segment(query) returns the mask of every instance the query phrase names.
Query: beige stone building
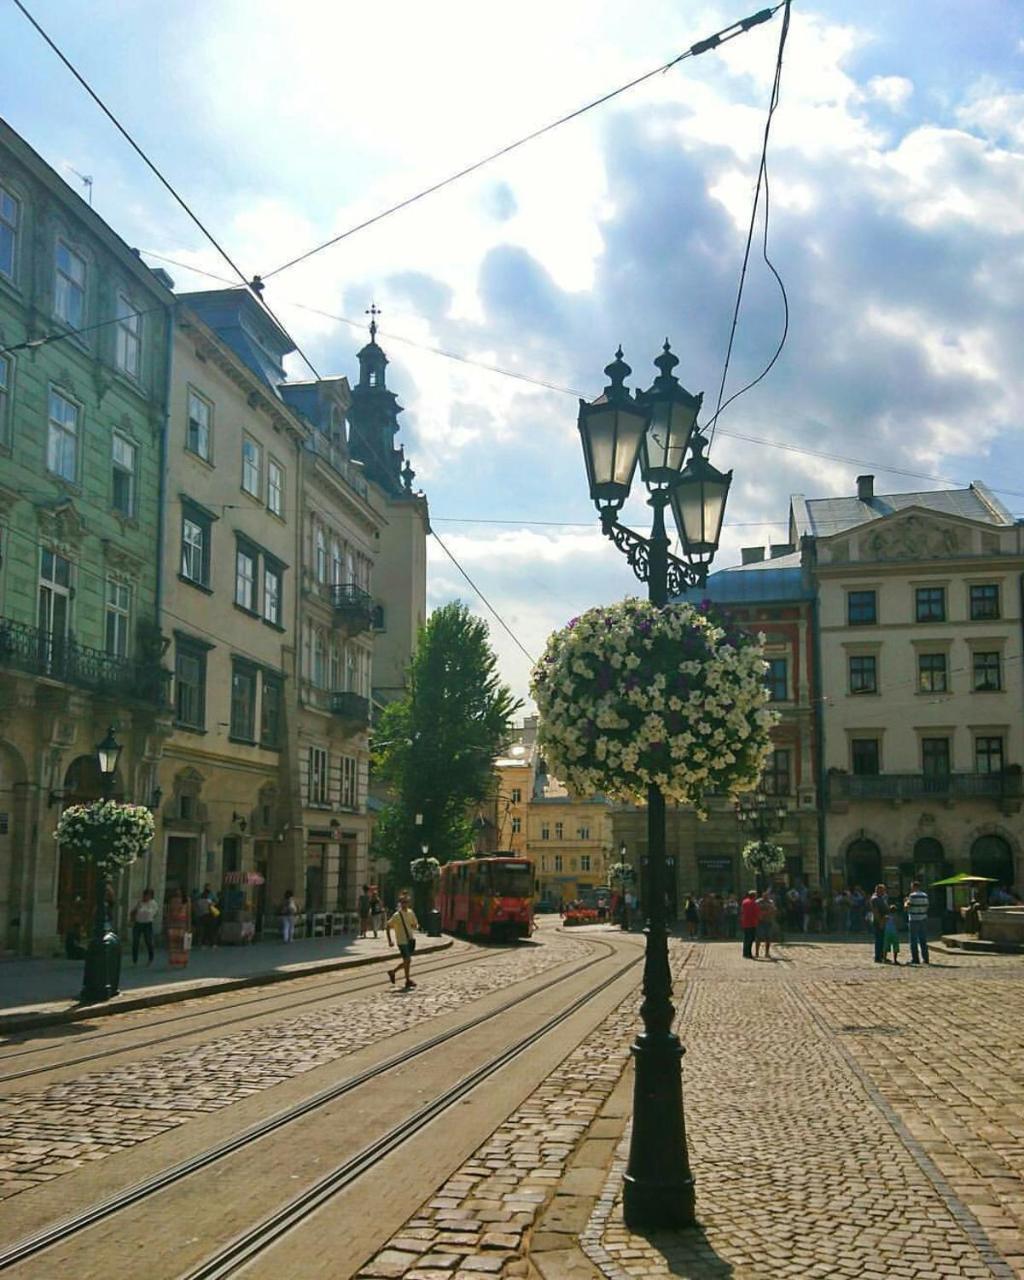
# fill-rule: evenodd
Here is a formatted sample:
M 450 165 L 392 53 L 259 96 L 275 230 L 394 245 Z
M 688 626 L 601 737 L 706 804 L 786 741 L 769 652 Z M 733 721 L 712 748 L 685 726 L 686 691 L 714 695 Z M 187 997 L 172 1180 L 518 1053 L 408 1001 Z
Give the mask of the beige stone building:
M 539 764 L 529 808 L 527 850 L 534 863 L 538 900 L 556 904 L 581 899 L 590 901 L 608 885 L 608 868 L 618 858 L 615 852 L 612 807 L 603 797 L 579 797 L 572 795 L 560 781 L 543 771 Z
M 1024 878 L 1020 819 L 1024 726 L 1022 722 L 1021 575 L 1024 570 L 1024 528 L 980 482 L 964 490 L 875 495 L 872 476 L 862 476 L 856 497 L 791 501 L 791 538 L 802 543 L 804 563 L 817 583 L 820 622 L 821 716 L 827 786 L 827 861 L 832 880 L 869 887 L 880 880 L 904 890 L 912 877 L 933 880 L 948 872 L 967 870 L 1019 885 Z

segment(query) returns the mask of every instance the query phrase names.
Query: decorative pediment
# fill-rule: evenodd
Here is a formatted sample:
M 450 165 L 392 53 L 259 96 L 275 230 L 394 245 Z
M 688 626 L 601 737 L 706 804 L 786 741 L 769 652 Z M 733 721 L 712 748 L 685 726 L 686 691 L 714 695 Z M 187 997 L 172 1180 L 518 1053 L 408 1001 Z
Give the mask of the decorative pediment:
M 143 567 L 143 562 L 140 558 L 119 545 L 108 539 L 103 539 L 103 550 L 104 560 L 107 566 L 114 571 L 134 579 L 139 577 Z
M 956 557 L 970 552 L 971 535 L 968 529 L 919 514 L 909 514 L 898 518 L 878 522 L 862 532 L 859 541 L 860 560 L 924 560 Z
M 37 504 L 37 519 L 42 537 L 47 541 L 65 546 L 78 545 L 87 533 L 87 526 L 71 499 L 58 499 Z

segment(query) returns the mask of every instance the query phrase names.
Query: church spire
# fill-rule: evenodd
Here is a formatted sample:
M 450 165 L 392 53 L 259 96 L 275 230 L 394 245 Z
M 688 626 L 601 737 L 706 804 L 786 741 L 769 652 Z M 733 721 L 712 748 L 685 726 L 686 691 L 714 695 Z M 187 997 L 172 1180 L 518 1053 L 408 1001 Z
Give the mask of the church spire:
M 374 301 L 365 313 L 370 316 L 370 341 L 357 353 L 360 369 L 358 384 L 353 387 L 348 415 L 350 427 L 349 447 L 352 457 L 363 463 L 367 476 L 387 491 L 396 495 L 402 492 L 402 452 L 395 448 L 394 438 L 398 430 L 398 415 L 403 411 L 396 396 L 386 385 L 387 356 L 377 342 L 377 317 L 382 313 Z

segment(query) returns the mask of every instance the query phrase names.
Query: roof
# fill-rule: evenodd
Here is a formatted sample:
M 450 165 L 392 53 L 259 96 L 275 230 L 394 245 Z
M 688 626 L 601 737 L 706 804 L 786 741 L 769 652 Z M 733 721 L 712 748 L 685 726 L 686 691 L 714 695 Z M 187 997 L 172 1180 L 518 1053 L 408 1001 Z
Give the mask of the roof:
M 854 496 L 806 500 L 802 494 L 791 497 L 791 532 L 796 543 L 804 536 L 827 537 L 885 517 L 911 507 L 922 508 L 938 513 L 1003 527 L 1014 525 L 1014 518 L 1002 503 L 980 481 L 974 481 L 967 489 L 922 491 L 873 496 L 865 502 Z
M 814 586 L 806 581 L 801 566 L 801 556 L 798 551 L 772 559 L 733 566 L 710 575 L 703 588 L 695 588 L 680 595 L 677 599 L 694 603 L 707 599 L 718 604 L 780 603 L 815 599 Z

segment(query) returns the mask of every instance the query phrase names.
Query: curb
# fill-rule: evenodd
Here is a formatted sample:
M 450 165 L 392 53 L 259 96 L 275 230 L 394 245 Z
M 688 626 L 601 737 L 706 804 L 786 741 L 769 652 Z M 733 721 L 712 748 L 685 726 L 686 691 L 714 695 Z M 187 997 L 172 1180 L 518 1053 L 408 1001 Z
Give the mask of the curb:
M 272 970 L 231 978 L 202 980 L 203 985 L 147 989 L 144 994 L 119 996 L 101 1004 L 83 1005 L 76 1004 L 35 1014 L 27 1013 L 0 1014 L 0 1035 L 93 1019 L 146 1008 L 182 1002 L 258 986 L 271 985 L 350 968 L 354 969 L 387 962 L 394 957 L 390 954 L 308 962 L 286 971 Z M 428 955 L 451 948 L 455 940 L 450 938 L 438 943 L 417 947 L 417 956 Z

